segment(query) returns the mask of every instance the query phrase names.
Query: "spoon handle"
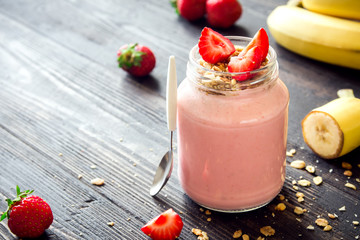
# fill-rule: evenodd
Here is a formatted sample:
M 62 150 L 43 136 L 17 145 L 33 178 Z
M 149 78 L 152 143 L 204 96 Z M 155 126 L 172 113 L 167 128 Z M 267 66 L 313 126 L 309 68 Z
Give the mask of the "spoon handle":
M 166 103 L 167 107 L 167 121 L 168 129 L 173 132 L 176 128 L 176 124 L 177 104 L 177 81 L 176 70 L 175 57 L 170 55 L 169 60 L 168 68 L 167 83 Z

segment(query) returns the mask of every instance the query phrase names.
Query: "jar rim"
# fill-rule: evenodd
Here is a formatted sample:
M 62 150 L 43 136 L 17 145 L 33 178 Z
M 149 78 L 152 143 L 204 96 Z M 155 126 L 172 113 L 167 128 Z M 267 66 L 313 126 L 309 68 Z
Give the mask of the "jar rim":
M 205 67 L 201 65 L 198 61 L 201 57 L 199 51 L 198 44 L 196 44 L 191 50 L 189 54 L 189 60 L 191 65 L 202 71 L 207 71 L 205 72 L 216 74 L 220 74 L 226 77 L 241 76 L 250 74 L 253 76 L 259 75 L 261 73 L 265 73 L 269 72 L 277 66 L 277 55 L 274 49 L 270 45 L 267 57 L 267 61 L 266 65 L 262 66 L 259 68 L 251 71 L 239 72 L 222 72 L 210 69 Z M 252 39 L 252 38 L 241 36 L 224 36 L 227 38 L 234 43 L 234 42 L 239 41 L 245 43 L 244 48 Z M 250 85 L 257 84 L 265 80 L 264 78 L 252 78 L 242 81 L 238 81 L 238 83 L 246 85 Z M 233 45 L 238 45 L 237 43 Z

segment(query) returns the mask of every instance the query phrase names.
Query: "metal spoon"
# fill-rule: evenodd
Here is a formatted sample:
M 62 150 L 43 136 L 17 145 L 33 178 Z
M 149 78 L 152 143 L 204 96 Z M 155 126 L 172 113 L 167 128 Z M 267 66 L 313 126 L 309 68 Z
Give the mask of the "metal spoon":
M 160 191 L 167 182 L 171 175 L 173 167 L 173 150 L 172 146 L 173 138 L 173 132 L 176 128 L 176 123 L 177 101 L 177 83 L 176 70 L 175 57 L 170 55 L 169 59 L 167 81 L 166 107 L 167 117 L 167 124 L 168 128 L 171 132 L 170 141 L 170 148 L 168 152 L 164 156 L 160 162 L 159 166 L 155 174 L 153 182 L 150 188 L 150 195 L 153 196 L 160 192 Z

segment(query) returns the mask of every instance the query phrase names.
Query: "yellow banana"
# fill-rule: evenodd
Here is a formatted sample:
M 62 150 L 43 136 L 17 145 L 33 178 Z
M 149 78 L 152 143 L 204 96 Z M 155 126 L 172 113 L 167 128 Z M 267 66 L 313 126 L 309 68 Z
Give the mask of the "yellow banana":
M 339 98 L 336 99 L 322 106 L 311 111 L 302 121 L 302 131 L 305 142 L 313 151 L 321 157 L 327 159 L 331 159 L 339 157 L 346 154 L 360 146 L 360 99 L 355 97 L 351 89 L 343 89 L 338 92 Z
M 329 16 L 312 12 L 300 7 L 286 5 L 282 5 L 273 10 L 269 16 L 267 22 L 270 32 L 274 38 L 279 44 L 288 49 L 299 54 L 316 60 L 351 68 L 360 69 L 360 22 Z
M 312 11 L 333 16 L 360 20 L 360 1 L 358 0 L 302 0 L 302 3 L 305 8 L 311 11 Z

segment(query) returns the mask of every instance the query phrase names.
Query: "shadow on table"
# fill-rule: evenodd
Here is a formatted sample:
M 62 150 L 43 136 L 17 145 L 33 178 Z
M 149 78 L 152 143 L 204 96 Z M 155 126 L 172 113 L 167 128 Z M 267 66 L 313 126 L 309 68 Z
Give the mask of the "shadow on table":
M 197 28 L 199 28 L 199 34 L 204 27 L 209 27 L 214 30 L 226 36 L 249 36 L 247 29 L 242 26 L 238 23 L 236 23 L 230 27 L 228 28 L 219 28 L 213 27 L 207 22 L 206 18 L 202 18 L 198 20 L 194 21 L 189 21 L 183 18 L 179 17 L 178 22 L 183 26 L 189 25 Z
M 150 74 L 150 75 L 142 77 L 138 77 L 132 76 L 129 75 L 128 77 L 140 84 L 144 86 L 145 87 L 157 92 L 161 89 L 160 88 L 158 80 L 155 78 Z

